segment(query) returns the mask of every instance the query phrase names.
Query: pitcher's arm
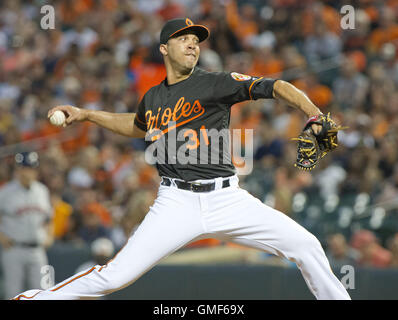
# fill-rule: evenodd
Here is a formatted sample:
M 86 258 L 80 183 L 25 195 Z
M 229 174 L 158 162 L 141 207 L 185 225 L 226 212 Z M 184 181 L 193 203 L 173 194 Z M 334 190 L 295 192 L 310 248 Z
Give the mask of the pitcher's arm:
M 69 125 L 76 121 L 89 121 L 98 125 L 104 128 L 125 136 L 136 138 L 144 138 L 146 133 L 134 125 L 135 113 L 114 113 L 102 111 L 94 110 L 83 109 L 67 105 L 62 106 L 58 106 L 51 109 L 48 114 L 49 119 L 53 113 L 58 110 L 63 111 L 66 117 L 66 125 Z

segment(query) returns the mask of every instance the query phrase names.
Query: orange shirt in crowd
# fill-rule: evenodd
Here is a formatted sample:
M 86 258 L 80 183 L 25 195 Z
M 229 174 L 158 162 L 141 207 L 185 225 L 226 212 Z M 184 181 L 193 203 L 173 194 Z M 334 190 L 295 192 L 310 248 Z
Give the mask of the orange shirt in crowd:
M 142 98 L 147 91 L 151 88 L 161 83 L 166 77 L 166 70 L 164 65 L 151 63 L 149 64 L 143 64 L 136 69 L 136 73 L 137 77 L 136 87 L 139 97 Z
M 245 20 L 240 16 L 237 5 L 236 1 L 228 1 L 225 6 L 226 12 L 226 19 L 229 26 L 237 37 L 240 39 L 244 39 L 245 38 L 252 35 L 257 35 L 259 31 L 257 21 L 249 20 Z
M 82 147 L 90 145 L 90 140 L 89 135 L 90 127 L 95 125 L 90 122 L 85 121 L 87 122 L 77 123 L 79 124 L 74 124 L 74 129 L 72 134 L 71 132 L 71 137 L 67 140 L 62 142 L 62 148 L 64 152 L 69 153 L 74 153 L 78 151 Z
M 113 11 L 117 9 L 119 5 L 118 0 L 101 0 L 101 6 L 104 10 L 109 11 Z
M 110 212 L 101 204 L 97 202 L 93 202 L 84 206 L 83 210 L 82 210 L 84 214 L 96 214 L 100 219 L 103 225 L 108 227 L 111 226 L 112 222 L 112 218 Z
M 173 2 L 171 2 L 157 11 L 157 14 L 162 17 L 164 21 L 165 21 L 177 18 L 184 16 L 184 9 L 180 4 Z
M 62 1 L 59 8 L 60 10 L 60 15 L 61 19 L 64 23 L 68 23 L 70 24 L 76 21 L 79 17 L 81 15 L 91 10 L 93 6 L 94 0 L 69 0 L 67 1 Z
M 387 119 L 383 118 L 375 124 L 372 131 L 372 135 L 377 139 L 383 138 L 388 132 L 390 127 L 389 121 Z
M 58 127 L 51 125 L 49 121 L 45 120 L 41 120 L 40 123 L 37 128 L 35 128 L 31 131 L 27 131 L 22 133 L 21 135 L 21 139 L 22 141 L 26 141 L 34 139 L 41 138 L 61 133 L 62 130 L 61 127 Z
M 65 131 L 65 128 L 53 126 L 47 120 L 43 120 L 38 128 L 34 131 L 30 131 L 26 132 L 21 135 L 21 140 L 26 141 L 34 139 L 47 137 L 49 136 L 58 134 L 63 139 L 58 139 L 64 152 L 69 153 L 73 153 L 77 151 L 81 148 L 90 144 L 89 133 L 90 127 L 95 125 L 89 122 L 84 122 L 73 125 L 74 130 Z M 45 144 L 45 141 L 42 142 Z
M 118 0 L 66 0 L 61 2 L 59 8 L 61 20 L 65 23 L 71 24 L 75 22 L 81 15 L 89 12 L 94 8 L 94 4 L 99 5 L 104 10 L 108 12 L 113 11 L 117 9 L 119 5 Z
M 312 86 L 308 86 L 306 82 L 302 80 L 296 80 L 291 83 L 295 86 L 306 93 L 311 101 L 320 108 L 323 108 L 327 106 L 332 100 L 333 96 L 332 92 L 330 88 L 324 85 L 317 83 L 316 85 Z
M 379 28 L 373 31 L 370 35 L 369 41 L 370 49 L 372 50 L 376 50 L 380 49 L 382 45 L 388 42 L 394 42 L 398 40 L 398 25 L 393 25 L 386 29 Z
M 376 7 L 372 6 L 367 6 L 369 7 L 364 8 L 364 10 L 371 22 L 375 22 L 377 21 L 379 17 L 379 13 Z
M 67 232 L 69 228 L 69 218 L 73 211 L 73 210 L 72 206 L 65 202 L 61 200 L 59 200 L 53 205 L 54 209 L 53 224 L 54 238 L 58 239 L 62 238 Z
M 253 76 L 260 76 L 258 77 L 265 76 L 263 77 L 271 76 L 277 78 L 279 74 L 280 75 L 284 68 L 284 64 L 282 60 L 276 58 L 266 59 L 266 60 L 259 58 L 254 58 L 251 66 L 248 72 L 247 73 Z
M 358 50 L 356 50 L 349 53 L 347 53 L 347 57 L 354 61 L 356 67 L 358 71 L 363 72 L 365 69 L 367 65 L 367 60 L 366 55 L 362 52 Z
M 339 13 L 333 8 L 325 5 L 323 9 L 320 17 L 316 17 L 314 13 L 311 8 L 311 7 L 303 12 L 301 22 L 302 20 L 302 32 L 304 36 L 307 36 L 313 34 L 317 20 L 318 19 L 324 22 L 328 31 L 335 33 L 336 35 L 340 35 L 342 31 L 340 24 L 341 17 Z
M 135 85 L 135 89 L 137 90 L 140 100 L 144 95 L 150 88 L 159 84 L 166 78 L 166 70 L 164 64 L 145 63 L 145 57 L 149 54 L 147 48 L 141 48 L 131 59 L 129 64 L 129 68 L 135 73 L 136 78 Z
M 101 100 L 101 96 L 99 91 L 94 89 L 86 89 L 82 94 L 82 102 L 84 103 L 88 103 L 97 102 Z

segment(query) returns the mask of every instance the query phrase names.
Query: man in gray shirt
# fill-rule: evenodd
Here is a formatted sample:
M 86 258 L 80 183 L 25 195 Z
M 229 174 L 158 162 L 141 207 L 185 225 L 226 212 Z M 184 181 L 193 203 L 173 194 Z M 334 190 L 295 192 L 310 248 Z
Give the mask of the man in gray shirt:
M 52 235 L 51 220 L 53 212 L 50 200 L 50 194 L 48 188 L 37 180 L 38 176 L 37 168 L 39 164 L 38 154 L 33 152 L 18 153 L 15 157 L 16 164 L 15 179 L 7 183 L 0 188 L 0 243 L 2 247 L 2 265 L 4 281 L 5 298 L 9 298 L 26 289 L 25 285 L 29 288 L 41 287 L 41 268 L 48 263 L 45 248 L 52 244 Z

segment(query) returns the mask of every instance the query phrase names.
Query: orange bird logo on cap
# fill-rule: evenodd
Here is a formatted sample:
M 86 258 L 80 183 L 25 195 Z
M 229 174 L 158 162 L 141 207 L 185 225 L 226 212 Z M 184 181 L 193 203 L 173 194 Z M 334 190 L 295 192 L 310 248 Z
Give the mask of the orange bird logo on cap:
M 186 25 L 193 25 L 193 23 L 188 17 L 185 22 L 186 22 Z

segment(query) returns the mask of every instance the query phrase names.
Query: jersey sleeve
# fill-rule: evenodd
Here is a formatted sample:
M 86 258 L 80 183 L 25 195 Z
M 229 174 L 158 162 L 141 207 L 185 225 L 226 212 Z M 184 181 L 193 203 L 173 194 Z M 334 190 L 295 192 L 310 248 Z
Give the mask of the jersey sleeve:
M 145 97 L 143 97 L 139 104 L 137 112 L 134 120 L 134 124 L 140 129 L 144 131 L 147 131 L 146 119 L 145 118 Z
M 220 102 L 230 104 L 234 104 L 246 100 L 269 99 L 273 98 L 273 90 L 274 82 L 278 80 L 262 77 L 253 77 L 249 75 L 240 74 L 235 72 L 220 72 L 217 76 L 216 82 L 214 88 L 214 97 Z

